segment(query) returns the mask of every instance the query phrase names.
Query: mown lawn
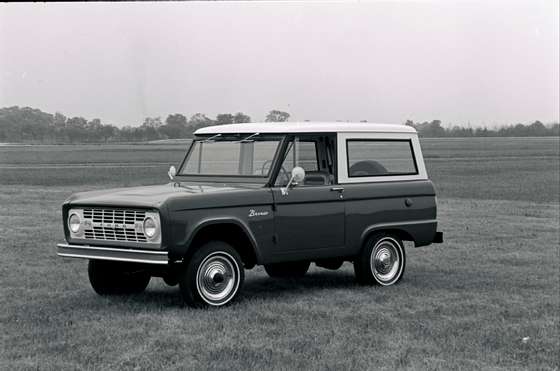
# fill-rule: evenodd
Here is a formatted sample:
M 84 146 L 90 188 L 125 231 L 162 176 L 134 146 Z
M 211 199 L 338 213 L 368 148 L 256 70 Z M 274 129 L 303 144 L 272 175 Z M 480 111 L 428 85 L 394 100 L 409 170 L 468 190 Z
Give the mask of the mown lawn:
M 78 190 L 104 187 L 99 182 L 64 184 L 64 177 L 55 185 L 46 185 L 31 169 L 21 183 L 2 181 L 5 170 L 13 180 L 13 170 L 0 169 L 0 307 L 1 340 L 0 349 L 0 369 L 295 369 L 560 369 L 560 259 L 559 252 L 558 153 L 554 143 L 536 141 L 527 151 L 520 149 L 516 167 L 507 159 L 515 154 L 513 143 L 496 152 L 492 145 L 481 146 L 479 142 L 455 144 L 443 141 L 424 144 L 428 167 L 443 195 L 438 198 L 440 227 L 445 233 L 446 243 L 416 249 L 409 246 L 406 276 L 399 285 L 386 288 L 357 286 L 354 282 L 352 266 L 346 263 L 338 272 L 315 268 L 302 280 L 276 281 L 268 278 L 262 269 L 249 270 L 242 297 L 232 306 L 218 310 L 194 310 L 182 305 L 177 288 L 169 288 L 159 279 L 153 279 L 145 294 L 123 298 L 100 298 L 89 288 L 85 261 L 57 259 L 54 246 L 62 239 L 60 204 L 69 194 Z M 460 155 L 446 148 L 455 146 L 464 150 L 489 151 L 486 161 L 473 154 L 471 160 L 454 161 Z M 114 177 L 106 182 L 112 185 L 146 183 L 148 179 Z M 0 156 L 0 165 L 8 163 Z

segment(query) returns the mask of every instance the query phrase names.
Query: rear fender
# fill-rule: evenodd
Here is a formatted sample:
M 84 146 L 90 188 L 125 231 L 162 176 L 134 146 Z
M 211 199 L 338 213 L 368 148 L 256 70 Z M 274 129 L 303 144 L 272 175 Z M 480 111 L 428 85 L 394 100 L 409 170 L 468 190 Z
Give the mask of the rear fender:
M 361 236 L 361 247 L 365 244 L 371 235 L 378 232 L 396 233 L 402 240 L 413 241 L 416 247 L 427 245 L 433 242 L 437 227 L 437 220 L 425 220 L 409 221 L 394 223 L 385 223 L 372 225 L 365 229 Z

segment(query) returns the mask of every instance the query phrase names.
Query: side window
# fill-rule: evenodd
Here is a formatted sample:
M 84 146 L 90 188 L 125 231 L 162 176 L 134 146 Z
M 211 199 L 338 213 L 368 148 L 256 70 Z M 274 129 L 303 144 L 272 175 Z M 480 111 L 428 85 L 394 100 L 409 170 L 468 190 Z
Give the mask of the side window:
M 288 183 L 293 167 L 300 166 L 307 172 L 316 172 L 319 170 L 317 154 L 317 145 L 315 141 L 305 140 L 300 140 L 296 138 L 289 143 L 289 144 L 281 167 L 275 183 L 276 186 L 284 186 Z
M 349 139 L 347 143 L 348 177 L 355 177 L 384 176 L 407 175 L 413 175 L 418 174 L 418 171 L 412 147 L 411 140 L 383 140 Z

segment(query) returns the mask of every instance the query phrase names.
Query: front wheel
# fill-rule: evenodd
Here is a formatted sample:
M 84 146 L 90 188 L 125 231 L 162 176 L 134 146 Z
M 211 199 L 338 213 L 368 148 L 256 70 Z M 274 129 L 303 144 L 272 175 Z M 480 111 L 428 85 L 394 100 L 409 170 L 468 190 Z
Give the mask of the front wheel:
M 406 259 L 404 247 L 402 241 L 396 236 L 388 234 L 377 234 L 368 240 L 361 253 L 354 262 L 354 268 L 357 280 L 361 283 L 366 284 L 375 284 L 385 286 L 391 285 L 397 283 L 403 276 L 405 267 Z
M 144 271 L 137 268 L 134 264 L 110 261 L 96 260 L 90 260 L 88 266 L 88 274 L 91 286 L 98 295 L 116 295 L 137 294 L 143 292 L 149 283 L 151 276 Z
M 241 287 L 244 280 L 244 269 L 242 261 L 236 250 L 227 243 L 220 241 L 211 241 L 197 250 L 188 261 L 183 271 L 179 276 L 179 285 L 183 298 L 188 305 L 194 307 L 202 307 L 209 306 L 218 307 L 226 305 L 235 298 Z

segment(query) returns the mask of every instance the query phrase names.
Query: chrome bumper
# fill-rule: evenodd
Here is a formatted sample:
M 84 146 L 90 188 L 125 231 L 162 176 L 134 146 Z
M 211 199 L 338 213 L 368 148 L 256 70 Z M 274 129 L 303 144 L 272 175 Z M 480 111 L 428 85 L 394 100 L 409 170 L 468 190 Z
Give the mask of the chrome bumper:
M 106 260 L 130 262 L 154 264 L 168 264 L 168 253 L 164 251 L 139 250 L 116 248 L 90 246 L 74 245 L 62 243 L 57 244 L 57 255 L 62 257 L 79 258 Z

